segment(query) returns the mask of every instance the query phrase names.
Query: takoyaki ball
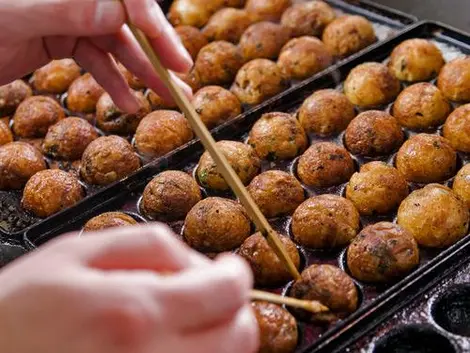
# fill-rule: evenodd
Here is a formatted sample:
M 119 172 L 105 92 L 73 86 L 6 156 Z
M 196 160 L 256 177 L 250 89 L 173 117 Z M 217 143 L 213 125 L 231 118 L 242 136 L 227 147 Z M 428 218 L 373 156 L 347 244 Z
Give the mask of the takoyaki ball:
M 8 143 L 13 142 L 13 136 L 12 132 L 7 124 L 2 121 L 0 121 L 0 146 L 4 145 Z
M 231 92 L 219 86 L 206 86 L 198 91 L 193 97 L 192 103 L 196 111 L 200 116 L 205 125 L 210 129 L 215 127 L 220 124 L 230 120 L 241 114 L 242 110 L 241 104 L 237 97 Z
M 375 107 L 389 103 L 396 98 L 400 91 L 400 81 L 392 75 L 388 68 L 384 64 L 373 62 L 368 62 L 356 66 L 349 74 L 344 84 L 344 92 L 348 99 L 355 105 L 365 108 Z
M 255 177 L 248 186 L 248 191 L 263 214 L 268 218 L 272 218 L 292 214 L 297 207 L 305 200 L 305 194 L 302 186 L 296 178 L 286 172 L 278 170 L 269 170 Z
M 67 99 L 67 108 L 73 112 L 87 114 L 95 112 L 96 106 L 99 99 L 105 91 L 88 72 L 82 76 L 76 79 L 71 85 L 68 90 Z
M 194 61 L 196 59 L 199 52 L 202 48 L 208 44 L 208 41 L 205 35 L 197 28 L 192 26 L 183 25 L 181 26 L 176 26 L 175 30 L 179 37 L 183 45 L 188 52 L 191 56 Z
M 153 91 L 152 90 L 148 90 L 147 97 L 150 103 L 152 111 L 154 110 L 171 109 L 176 109 L 178 108 L 176 103 L 163 100 L 160 96 Z
M 325 69 L 331 65 L 334 60 L 323 43 L 318 38 L 305 36 L 299 38 L 295 38 L 291 40 L 283 47 L 278 60 L 278 63 L 284 76 L 291 79 L 298 80 L 305 79 Z
M 423 134 L 419 134 L 412 137 L 404 143 L 398 152 L 396 160 L 396 166 L 399 171 L 408 181 L 420 183 L 442 182 L 450 178 L 455 174 L 457 165 L 457 156 L 447 139 L 437 135 Z
M 296 157 L 300 153 L 304 152 L 308 144 L 308 140 L 304 130 L 295 117 L 290 114 L 278 112 L 264 114 L 256 123 L 250 132 L 248 142 L 256 151 L 261 158 L 266 158 L 271 160 L 278 159 L 287 159 Z
M 333 9 L 329 5 L 322 1 L 307 1 L 309 2 L 297 3 L 287 9 L 282 16 L 281 20 L 281 24 L 289 28 L 292 32 L 292 36 L 296 37 L 305 36 L 313 36 L 320 37 L 324 31 L 325 27 L 335 19 L 336 15 Z
M 240 204 L 232 200 L 216 197 L 209 197 L 199 202 L 190 210 L 185 219 L 183 235 L 185 240 L 192 248 L 205 253 L 218 253 L 232 250 L 240 246 L 250 234 L 251 226 L 250 221 L 246 212 Z
M 24 138 L 36 138 L 45 136 L 50 126 L 65 118 L 65 114 L 60 104 L 50 97 L 44 96 L 34 96 L 26 99 L 19 105 L 13 118 L 13 131 L 16 136 Z
M 231 83 L 235 77 L 238 70 L 243 66 L 243 60 L 237 48 L 234 44 L 224 41 L 217 41 L 208 44 L 200 50 L 195 63 L 194 70 L 196 71 L 200 81 L 203 86 L 212 85 L 222 85 Z
M 470 210 L 470 164 L 466 164 L 458 173 L 454 180 L 453 185 L 453 189 L 454 193 L 458 195 L 467 205 Z
M 111 97 L 108 93 L 104 93 L 98 101 L 96 109 L 96 123 L 99 128 L 106 133 L 110 134 L 127 135 L 134 133 L 142 119 L 151 112 L 151 107 L 149 102 L 141 91 L 132 91 L 132 93 L 138 102 L 139 106 L 138 112 L 134 114 L 124 112 L 118 108 Z
M 419 265 L 419 249 L 416 241 L 410 233 L 399 225 L 388 222 L 380 222 L 364 228 L 361 232 L 354 240 L 347 250 L 347 264 L 352 276 L 361 281 L 368 282 L 389 282 L 404 277 Z
M 83 229 L 84 232 L 91 232 L 100 231 L 106 229 L 121 227 L 130 226 L 138 224 L 138 223 L 134 218 L 127 214 L 120 212 L 106 212 L 95 217 L 89 220 L 85 225 Z
M 470 104 L 466 104 L 457 108 L 457 109 L 450 114 L 445 122 L 443 132 L 444 137 L 447 138 L 452 147 L 457 150 L 467 153 L 470 153 Z
M 258 21 L 271 21 L 276 22 L 280 20 L 285 10 L 291 6 L 292 2 L 291 0 L 247 0 L 245 9 L 252 15 L 253 20 Z
M 138 78 L 128 70 L 125 66 L 120 63 L 118 63 L 118 67 L 120 71 L 123 75 L 131 88 L 135 90 L 141 90 L 145 88 L 145 84 Z
M 286 310 L 278 305 L 270 303 L 257 301 L 252 303 L 251 305 L 257 321 L 259 329 L 260 345 L 258 353 L 294 353 L 299 340 L 299 334 L 296 319 Z
M 16 80 L 6 85 L 0 86 L 0 114 L 1 116 L 14 114 L 19 104 L 27 98 L 32 96 L 32 90 L 28 84 L 21 80 Z
M 354 105 L 350 102 L 344 94 L 333 89 L 323 89 L 315 92 L 304 101 L 298 113 L 298 119 L 306 132 L 315 134 L 323 137 L 334 135 L 339 133 L 346 129 L 351 120 L 356 116 Z
M 404 140 L 404 135 L 402 130 L 396 119 L 386 112 L 375 110 L 370 110 L 362 113 L 352 120 L 348 126 L 344 138 L 347 149 L 352 153 L 358 155 L 369 156 L 369 157 L 386 155 L 392 153 L 402 145 Z
M 138 152 L 142 155 L 149 158 L 155 158 L 160 157 L 183 145 L 191 140 L 194 136 L 188 121 L 181 113 L 170 110 L 158 110 L 147 115 L 140 123 L 135 134 L 135 146 Z
M 199 73 L 193 68 L 190 72 L 186 74 L 180 73 L 176 73 L 174 74 L 191 88 L 193 92 L 197 92 L 202 86 L 199 75 Z
M 283 262 L 279 258 L 273 250 L 264 236 L 258 232 L 245 240 L 238 251 L 238 254 L 244 258 L 249 263 L 254 275 L 255 282 L 257 286 L 273 286 L 286 284 L 291 278 L 289 271 Z M 280 240 L 297 269 L 300 267 L 300 257 L 299 252 L 296 246 L 288 237 L 279 235 Z
M 18 140 L 18 141 L 26 143 L 32 146 L 40 151 L 42 151 L 43 141 L 44 143 L 44 138 L 22 138 Z
M 354 162 L 346 149 L 333 143 L 327 142 L 321 142 L 314 144 L 307 149 L 304 154 L 300 157 L 297 168 L 297 173 L 302 182 L 309 186 L 318 187 L 328 187 L 338 185 L 348 181 L 355 170 Z
M 153 220 L 164 221 L 169 222 L 184 219 L 193 206 L 197 204 L 201 199 L 201 191 L 196 181 L 189 175 L 181 171 L 165 171 L 156 176 L 145 188 L 140 206 L 141 211 L 147 217 Z
M 102 136 L 90 143 L 83 153 L 80 172 L 82 177 L 87 184 L 106 185 L 112 183 L 125 177 L 140 168 L 141 164 L 131 145 L 123 138 L 118 136 Z
M 202 32 L 208 41 L 218 41 L 222 40 L 237 44 L 245 31 L 252 23 L 250 15 L 245 10 L 233 8 L 223 8 L 214 14 L 202 31 Z
M 396 47 L 392 52 L 388 66 L 395 77 L 402 81 L 413 82 L 429 80 L 436 76 L 444 65 L 445 61 L 441 52 L 436 45 L 429 41 L 424 39 L 415 38 L 415 39 L 406 40 Z
M 276 59 L 279 55 L 283 47 L 290 40 L 290 31 L 282 25 L 270 22 L 260 22 L 252 25 L 244 32 L 240 40 L 239 46 L 241 54 L 246 62 L 257 58 Z
M 38 172 L 47 168 L 44 158 L 40 151 L 29 144 L 22 142 L 12 142 L 0 147 L 0 190 L 20 189 L 24 186 L 31 176 Z
M 45 154 L 50 156 L 55 159 L 65 160 L 69 160 L 73 161 L 81 158 L 84 151 L 90 143 L 99 137 L 98 134 L 92 125 L 83 119 L 75 117 L 70 117 L 60 121 L 54 125 L 50 127 L 43 143 L 42 149 Z
M 261 162 L 255 151 L 250 145 L 235 141 L 228 141 L 224 140 L 217 142 L 217 147 L 223 154 L 236 173 L 239 177 L 243 184 L 247 184 L 260 172 Z M 200 158 L 198 167 L 196 173 L 200 184 L 213 190 L 229 190 L 229 186 L 218 169 L 217 166 L 209 152 L 206 151 Z
M 232 86 L 231 90 L 238 98 L 242 103 L 252 105 L 259 104 L 266 100 L 283 91 L 288 85 L 276 63 L 266 59 L 256 59 L 247 63 L 240 69 Z
M 322 194 L 324 195 L 315 196 L 304 201 L 295 211 L 292 218 L 292 232 L 294 240 L 298 243 L 311 249 L 335 248 L 348 245 L 357 234 L 360 227 L 360 217 L 359 213 L 352 202 L 340 196 L 331 194 Z
M 397 223 L 413 235 L 419 245 L 427 247 L 438 248 L 450 246 L 468 234 L 469 224 L 469 210 L 467 206 L 451 189 L 439 184 L 430 184 L 413 192 L 402 202 L 398 211 Z
M 304 300 L 315 300 L 328 307 L 332 313 L 338 318 L 344 318 L 355 311 L 358 306 L 358 293 L 354 282 L 346 273 L 336 266 L 325 264 L 314 264 L 305 269 L 301 274 L 301 279 L 295 281 L 290 291 L 290 295 L 296 298 Z
M 362 16 L 352 15 L 344 15 L 336 19 L 328 25 L 323 32 L 322 39 L 332 55 L 341 58 L 349 56 L 375 43 L 377 39 L 372 23 Z
M 218 10 L 228 3 L 224 0 L 174 0 L 169 10 L 168 17 L 169 22 L 174 26 L 185 25 L 193 26 L 199 28 L 203 27 L 209 20 L 212 15 Z
M 402 125 L 411 129 L 423 129 L 436 127 L 444 123 L 451 110 L 450 104 L 437 87 L 430 83 L 423 82 L 414 84 L 406 88 L 399 94 L 393 106 L 393 115 L 398 121 Z
M 81 74 L 81 69 L 73 59 L 64 59 L 60 60 L 54 60 L 34 72 L 33 77 L 33 83 L 36 90 L 44 93 L 59 94 L 66 91 L 75 79 L 77 79 Z
M 370 215 L 385 214 L 397 209 L 401 202 L 408 196 L 409 190 L 406 179 L 393 167 L 381 162 L 370 162 L 361 167 L 360 172 L 353 174 L 346 189 L 346 197 L 351 200 L 362 215 Z
M 446 98 L 450 99 L 452 101 L 466 103 L 470 102 L 470 56 L 463 56 L 455 59 L 444 65 L 439 74 L 437 83 L 439 88 Z
M 70 207 L 82 200 L 84 196 L 84 191 L 77 178 L 64 171 L 56 169 L 50 169 L 41 171 L 32 176 L 27 183 L 23 192 L 22 203 L 23 208 L 37 216 L 44 218 Z

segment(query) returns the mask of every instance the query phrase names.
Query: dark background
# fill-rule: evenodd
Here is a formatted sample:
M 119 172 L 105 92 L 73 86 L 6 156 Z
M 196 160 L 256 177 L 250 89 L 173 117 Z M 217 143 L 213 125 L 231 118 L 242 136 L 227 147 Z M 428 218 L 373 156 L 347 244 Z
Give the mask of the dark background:
M 420 19 L 437 20 L 466 31 L 470 33 L 470 0 L 374 0 L 375 2 L 383 4 L 417 16 Z

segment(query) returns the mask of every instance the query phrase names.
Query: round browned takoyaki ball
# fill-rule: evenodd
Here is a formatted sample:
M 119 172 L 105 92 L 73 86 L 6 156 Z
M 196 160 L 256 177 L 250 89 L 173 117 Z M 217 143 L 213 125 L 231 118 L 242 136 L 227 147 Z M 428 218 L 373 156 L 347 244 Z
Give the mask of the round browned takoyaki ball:
M 315 300 L 328 307 L 333 315 L 339 318 L 343 318 L 352 313 L 358 308 L 358 294 L 356 286 L 351 278 L 343 271 L 338 267 L 326 264 L 322 265 L 315 264 L 310 266 L 301 273 L 301 279 L 295 281 L 290 291 L 290 295 L 296 298 L 306 300 Z
M 95 112 L 97 102 L 102 95 L 105 91 L 88 72 L 86 74 L 76 79 L 70 86 L 68 90 L 67 99 L 67 107 L 70 111 L 80 113 L 87 114 Z
M 123 64 L 119 63 L 118 62 L 118 67 L 120 71 L 123 75 L 131 88 L 135 90 L 141 90 L 145 88 L 145 84 L 137 77 L 126 68 Z
M 400 81 L 392 75 L 388 68 L 384 64 L 373 62 L 369 62 L 358 65 L 350 72 L 344 84 L 344 90 L 345 94 L 352 103 L 363 108 L 371 108 L 389 103 L 396 98 L 400 91 Z
M 46 134 L 50 126 L 65 118 L 65 113 L 61 106 L 52 98 L 45 96 L 34 96 L 24 100 L 18 107 L 13 118 L 13 130 L 16 136 L 24 138 L 31 138 L 44 137 Z
M 402 91 L 398 96 L 393 106 L 393 115 L 398 121 L 402 125 L 411 129 L 420 129 L 433 128 L 443 124 L 451 111 L 451 107 L 449 103 L 437 87 L 430 83 L 423 82 L 411 85 Z
M 0 116 L 7 116 L 13 114 L 16 110 L 19 104 L 27 98 L 32 95 L 32 90 L 28 84 L 21 80 L 16 80 L 6 85 L 0 86 Z
M 276 22 L 280 20 L 285 10 L 291 6 L 292 2 L 291 0 L 247 0 L 245 8 L 252 16 L 253 20 L 258 21 L 271 21 Z
M 217 146 L 239 177 L 243 184 L 247 184 L 260 172 L 261 162 L 255 151 L 250 145 L 235 141 L 228 141 L 225 140 L 217 142 Z M 218 169 L 210 153 L 206 151 L 200 158 L 198 167 L 196 173 L 200 184 L 214 190 L 229 190 L 229 186 Z
M 188 121 L 181 113 L 169 110 L 159 110 L 148 114 L 140 123 L 136 131 L 135 138 L 135 147 L 140 154 L 149 158 L 156 158 L 164 155 L 190 141 L 194 136 Z
M 445 61 L 441 52 L 437 46 L 428 40 L 416 38 L 412 39 L 406 40 L 396 47 L 392 52 L 388 66 L 395 77 L 402 81 L 413 82 L 429 80 L 436 76 L 444 65 Z
M 273 250 L 264 236 L 258 232 L 245 240 L 238 251 L 238 254 L 244 258 L 249 263 L 254 275 L 256 285 L 261 286 L 273 286 L 286 284 L 291 278 L 289 271 L 283 262 L 279 258 Z M 280 240 L 297 269 L 300 267 L 300 257 L 298 249 L 292 241 L 287 236 L 279 236 Z
M 239 46 L 241 54 L 246 62 L 255 59 L 259 58 L 276 59 L 280 53 L 282 48 L 290 39 L 290 31 L 286 28 L 278 24 L 270 22 L 260 22 L 252 25 L 244 32 L 240 40 Z
M 202 89 L 202 84 L 200 80 L 199 73 L 193 68 L 190 72 L 185 74 L 181 73 L 175 73 L 175 74 L 182 82 L 187 84 L 192 90 L 193 92 L 197 92 L 201 87 Z
M 439 182 L 447 180 L 455 174 L 457 165 L 457 156 L 447 139 L 437 135 L 423 134 L 419 134 L 414 136 L 405 142 L 398 152 L 396 160 L 396 167 L 407 180 L 413 182 L 422 183 Z
M 321 37 L 325 27 L 335 19 L 336 15 L 333 9 L 329 5 L 322 1 L 307 1 L 309 2 L 296 3 L 287 9 L 282 16 L 281 20 L 281 24 L 288 28 L 292 31 L 292 36 L 296 37 L 305 36 L 312 36 Z
M 127 176 L 138 169 L 141 165 L 140 161 L 130 144 L 124 139 L 118 136 L 104 136 L 97 139 L 90 143 L 83 153 L 80 171 L 82 177 L 88 184 L 106 185 L 114 182 Z
M 7 124 L 2 121 L 0 121 L 0 146 L 4 145 L 8 143 L 13 142 L 13 136 L 12 132 Z
M 321 187 L 327 187 L 341 184 L 349 180 L 355 169 L 354 163 L 347 150 L 340 146 L 329 142 L 321 142 L 314 144 L 306 150 L 306 152 L 300 157 L 297 168 L 297 173 L 300 179 L 308 186 Z
M 398 224 L 410 232 L 421 246 L 438 248 L 452 245 L 467 234 L 469 227 L 469 210 L 467 206 L 451 189 L 439 184 L 430 184 L 413 192 L 402 202 L 399 209 L 397 220 Z
M 248 142 L 256 151 L 261 158 L 274 159 L 287 159 L 296 157 L 299 154 L 304 152 L 308 144 L 308 140 L 304 130 L 295 117 L 290 114 L 278 112 L 264 114 L 256 123 L 250 131 Z
M 31 176 L 38 172 L 47 168 L 44 158 L 40 151 L 29 144 L 22 142 L 12 142 L 0 147 L 0 190 L 20 189 L 24 186 Z
M 149 102 L 141 91 L 132 91 L 132 93 L 136 99 L 139 105 L 138 113 L 132 114 L 124 112 L 118 108 L 111 97 L 108 93 L 104 93 L 99 100 L 96 107 L 96 123 L 99 128 L 106 133 L 110 134 L 127 135 L 134 133 L 142 119 L 151 112 L 151 107 Z
M 470 153 L 470 104 L 466 104 L 457 108 L 455 111 L 450 114 L 445 122 L 443 132 L 444 137 L 447 138 L 452 147 L 457 150 L 467 153 Z
M 183 25 L 175 27 L 175 30 L 179 37 L 183 45 L 190 55 L 194 61 L 195 60 L 199 52 L 202 48 L 208 44 L 208 40 L 204 35 L 198 28 L 192 26 Z
M 232 119 L 241 114 L 242 110 L 241 104 L 237 97 L 231 92 L 219 86 L 206 86 L 198 91 L 194 96 L 192 102 L 196 111 L 200 116 L 202 120 L 210 130 L 220 124 Z
M 54 60 L 34 72 L 33 77 L 33 83 L 36 90 L 45 93 L 59 94 L 67 91 L 72 82 L 81 75 L 81 69 L 73 59 L 63 59 L 61 60 Z
M 64 171 L 56 169 L 50 169 L 41 171 L 32 176 L 27 183 L 24 189 L 22 201 L 23 208 L 39 217 L 47 217 L 58 212 L 74 205 L 80 201 L 84 196 L 84 191 L 77 178 Z
M 453 183 L 453 190 L 467 205 L 470 210 L 470 163 L 461 168 L 457 174 Z
M 410 233 L 400 226 L 396 224 L 388 222 L 380 222 L 369 226 L 362 230 L 349 247 L 347 251 L 347 260 L 348 268 L 353 277 L 361 281 L 368 282 L 389 282 L 405 276 L 419 264 L 419 249 L 416 241 Z
M 307 133 L 313 133 L 320 136 L 330 136 L 342 132 L 356 115 L 354 106 L 347 98 L 344 94 L 333 89 L 318 90 L 305 100 L 299 110 L 298 115 L 299 121 Z
M 242 35 L 252 22 L 251 18 L 248 12 L 242 9 L 230 8 L 223 8 L 214 14 L 202 31 L 202 32 L 208 41 L 215 41 L 222 40 L 234 43 L 238 43 Z
M 344 138 L 347 149 L 354 154 L 374 157 L 389 154 L 397 149 L 403 144 L 404 138 L 403 132 L 396 119 L 386 112 L 376 110 L 372 110 L 361 113 L 348 124 Z
M 393 167 L 381 162 L 370 162 L 361 167 L 360 172 L 353 174 L 346 189 L 346 197 L 351 200 L 362 215 L 368 215 L 385 214 L 397 209 L 401 202 L 408 196 L 409 190 L 406 179 Z
M 351 201 L 337 195 L 324 194 L 310 198 L 303 202 L 295 211 L 292 218 L 292 232 L 294 240 L 298 243 L 309 248 L 317 249 L 326 248 L 337 248 L 349 244 L 353 238 L 357 235 L 360 227 L 360 217 L 359 213 Z
M 243 66 L 243 59 L 235 45 L 226 41 L 217 41 L 208 44 L 200 50 L 195 63 L 194 69 L 197 73 L 200 82 L 203 86 L 212 85 L 222 85 L 231 83 L 235 77 L 238 71 Z
M 266 59 L 256 59 L 247 63 L 240 69 L 232 86 L 231 90 L 238 98 L 242 103 L 252 105 L 259 104 L 266 100 L 283 91 L 288 85 L 276 63 Z
M 201 191 L 196 181 L 189 175 L 181 171 L 165 171 L 156 176 L 145 188 L 140 206 L 142 213 L 152 220 L 165 221 L 169 222 L 184 219 L 193 206 L 201 200 Z
M 323 33 L 322 40 L 332 54 L 337 57 L 342 58 L 349 56 L 359 51 L 376 42 L 377 40 L 373 26 L 367 19 L 361 16 L 353 15 L 344 15 L 336 19 L 326 27 Z
M 111 228 L 122 227 L 136 225 L 138 222 L 134 218 L 127 214 L 120 212 L 108 212 L 99 215 L 89 220 L 85 225 L 82 231 L 87 232 L 98 231 Z
M 74 161 L 80 159 L 87 146 L 93 141 L 99 137 L 98 134 L 92 125 L 83 119 L 75 117 L 70 117 L 60 121 L 54 125 L 50 127 L 43 143 L 43 152 L 55 159 L 68 160 Z
M 176 109 L 178 108 L 176 103 L 172 101 L 166 101 L 153 91 L 149 89 L 147 92 L 147 98 L 150 103 L 152 111 L 155 110 Z
M 333 62 L 333 58 L 323 43 L 318 39 L 314 37 L 304 36 L 305 37 L 295 38 L 291 40 L 283 47 L 279 56 L 278 63 L 284 76 L 291 79 L 298 80 L 305 79 L 329 67 Z
M 257 321 L 259 329 L 260 345 L 258 353 L 294 353 L 299 340 L 299 334 L 296 319 L 286 310 L 278 305 L 270 303 L 257 301 L 252 303 L 251 305 Z
M 288 173 L 280 170 L 271 170 L 262 173 L 254 178 L 248 186 L 248 190 L 256 204 L 257 204 L 264 215 L 269 218 L 292 214 L 297 207 L 305 200 L 305 194 L 301 185 L 297 179 Z
M 218 253 L 232 250 L 240 246 L 250 234 L 251 228 L 250 221 L 243 207 L 238 203 L 232 200 L 216 197 L 209 197 L 199 202 L 190 210 L 185 219 L 183 236 L 187 243 L 193 248 L 199 251 L 207 253 Z
M 439 88 L 446 98 L 451 99 L 449 100 L 465 103 L 470 102 L 470 56 L 463 56 L 455 59 L 444 65 L 439 74 L 437 83 Z

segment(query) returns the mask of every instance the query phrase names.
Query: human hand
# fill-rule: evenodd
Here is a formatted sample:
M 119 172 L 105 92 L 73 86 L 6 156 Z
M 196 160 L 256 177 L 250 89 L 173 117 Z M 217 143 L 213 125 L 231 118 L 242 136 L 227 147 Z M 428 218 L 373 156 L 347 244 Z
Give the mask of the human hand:
M 223 257 L 213 262 L 194 252 L 176 239 L 169 229 L 161 225 L 153 225 L 110 230 L 79 237 L 75 234 L 51 242 L 0 271 L 0 344 L 3 353 L 189 353 L 255 353 L 258 341 L 257 324 L 249 306 L 249 293 L 252 283 L 251 271 L 243 261 L 233 256 Z
M 138 104 L 110 53 L 149 87 L 166 100 L 172 101 L 171 96 L 125 24 L 126 14 L 124 6 L 117 0 L 15 0 L 13 1 L 0 1 L 0 12 L 2 19 L 0 23 L 0 85 L 6 84 L 29 73 L 55 59 L 73 57 L 85 69 L 89 71 L 118 104 L 121 109 L 132 113 L 138 110 Z M 154 48 L 167 68 L 176 72 L 187 72 L 192 66 L 192 60 L 155 0 L 124 0 L 130 20 L 148 36 Z M 191 89 L 174 75 L 174 77 L 187 94 L 191 95 Z

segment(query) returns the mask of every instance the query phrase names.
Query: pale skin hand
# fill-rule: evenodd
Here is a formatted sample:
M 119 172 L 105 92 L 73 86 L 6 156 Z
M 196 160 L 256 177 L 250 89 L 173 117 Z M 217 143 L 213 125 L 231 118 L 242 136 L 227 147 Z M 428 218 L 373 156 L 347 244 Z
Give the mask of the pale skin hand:
M 80 238 L 73 234 L 51 242 L 0 271 L 0 345 L 3 353 L 193 353 L 256 353 L 258 342 L 257 323 L 249 307 L 249 291 L 252 285 L 251 271 L 243 261 L 234 256 L 225 256 L 213 262 L 192 251 L 176 239 L 169 229 L 161 225 L 125 228 L 90 234 Z
M 171 101 L 171 96 L 157 75 L 125 24 L 125 7 L 117 0 L 9 0 L 0 2 L 0 12 L 2 19 L 0 23 L 0 85 L 6 84 L 29 73 L 55 59 L 73 57 L 85 69 L 90 72 L 112 97 L 122 110 L 133 112 L 139 108 L 136 101 L 110 53 L 148 86 L 163 98 Z M 167 68 L 176 72 L 187 72 L 192 66 L 191 58 L 183 46 L 155 0 L 124 0 L 125 6 L 132 22 L 149 37 L 154 48 Z M 191 89 L 180 80 L 177 81 L 187 94 L 191 96 Z

